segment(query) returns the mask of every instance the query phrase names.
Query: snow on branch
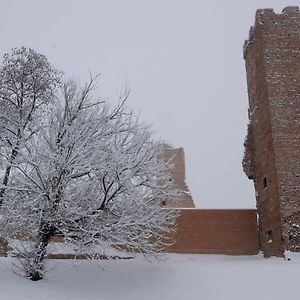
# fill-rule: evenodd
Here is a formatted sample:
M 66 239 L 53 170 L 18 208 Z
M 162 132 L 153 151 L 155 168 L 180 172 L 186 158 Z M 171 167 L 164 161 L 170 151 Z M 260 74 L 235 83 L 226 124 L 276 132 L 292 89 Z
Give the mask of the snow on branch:
M 75 245 L 84 251 L 91 246 L 106 244 L 154 255 L 163 250 L 165 246 L 171 243 L 169 236 L 174 229 L 173 225 L 178 212 L 174 210 L 162 209 L 163 200 L 175 201 L 179 194 L 169 177 L 169 164 L 163 160 L 163 148 L 160 143 L 153 140 L 149 128 L 141 123 L 126 106 L 127 92 L 121 97 L 118 105 L 111 109 L 107 103 L 95 99 L 94 92 L 96 78 L 91 77 L 90 81 L 82 87 L 72 81 L 68 81 L 63 84 L 59 98 L 45 115 L 43 124 L 30 139 L 23 141 L 23 146 L 18 148 L 18 154 L 11 164 L 13 175 L 7 186 L 3 205 L 7 208 L 3 222 L 2 236 L 8 237 L 21 230 L 24 239 L 33 242 L 33 249 L 20 258 L 28 267 L 27 276 L 34 280 L 42 279 L 44 260 L 47 255 L 47 248 L 49 241 L 55 234 L 60 233 L 66 241 Z

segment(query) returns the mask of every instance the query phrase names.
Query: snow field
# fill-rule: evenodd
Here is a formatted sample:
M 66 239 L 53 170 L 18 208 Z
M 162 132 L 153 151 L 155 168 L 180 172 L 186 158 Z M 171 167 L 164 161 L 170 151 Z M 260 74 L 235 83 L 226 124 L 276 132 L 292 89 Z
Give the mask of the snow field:
M 0 258 L 0 274 L 1 290 L 0 299 L 21 300 L 51 300 L 55 299 L 64 300 L 70 299 L 75 300 L 118 299 L 122 300 L 189 299 L 215 300 L 280 299 L 297 299 L 300 293 L 300 285 L 296 282 L 300 271 L 300 254 L 293 254 L 290 261 L 279 258 L 264 259 L 262 255 L 254 256 L 191 255 L 167 254 L 165 260 L 148 262 L 138 255 L 135 259 L 125 260 L 98 261 L 80 260 L 51 260 L 47 261 L 48 272 L 43 280 L 34 282 L 14 274 L 11 270 L 11 258 Z

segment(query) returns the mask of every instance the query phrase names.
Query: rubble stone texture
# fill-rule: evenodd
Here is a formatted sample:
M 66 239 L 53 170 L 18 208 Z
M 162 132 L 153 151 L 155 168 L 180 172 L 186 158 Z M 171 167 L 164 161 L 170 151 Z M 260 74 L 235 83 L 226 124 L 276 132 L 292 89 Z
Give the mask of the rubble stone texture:
M 277 14 L 271 9 L 261 9 L 256 12 L 255 24 L 250 30 L 249 39 L 244 42 L 244 58 L 246 63 L 249 103 L 249 120 L 248 133 L 245 143 L 245 154 L 243 162 L 244 170 L 248 177 L 254 181 L 259 222 L 259 234 L 260 246 L 266 256 L 283 256 L 285 250 L 298 251 L 300 246 L 300 110 L 300 15 L 298 7 L 286 7 L 281 14 Z

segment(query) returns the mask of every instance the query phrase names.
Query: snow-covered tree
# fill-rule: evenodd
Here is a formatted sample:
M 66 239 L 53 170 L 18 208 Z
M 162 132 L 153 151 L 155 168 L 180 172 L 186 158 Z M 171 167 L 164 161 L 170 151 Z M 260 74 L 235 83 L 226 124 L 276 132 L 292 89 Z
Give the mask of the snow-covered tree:
M 46 57 L 29 48 L 21 47 L 23 48 L 14 48 L 11 52 L 4 55 L 3 63 L 0 67 L 0 137 L 1 163 L 4 169 L 2 184 L 0 191 L 0 206 L 2 205 L 5 188 L 8 183 L 11 171 L 11 166 L 24 143 L 34 135 L 40 125 L 41 117 L 44 118 L 42 112 L 45 112 L 47 105 L 55 99 L 56 89 L 60 81 L 60 73 L 50 65 Z
M 158 253 L 166 246 L 177 212 L 173 209 L 162 209 L 162 203 L 166 198 L 175 200 L 178 195 L 168 174 L 169 167 L 163 158 L 161 144 L 152 140 L 150 130 L 144 125 L 127 109 L 125 104 L 128 93 L 121 97 L 118 105 L 111 110 L 105 102 L 94 100 L 94 78 L 82 88 L 70 81 L 64 84 L 61 99 L 51 113 L 47 122 L 20 150 L 13 164 L 14 174 L 8 185 L 5 200 L 6 214 L 3 220 L 2 234 L 8 238 L 19 233 L 27 243 L 27 250 L 20 253 L 22 263 L 28 277 L 33 280 L 43 279 L 44 260 L 47 254 L 47 246 L 52 236 L 58 233 L 62 234 L 66 242 L 72 243 L 84 252 L 90 247 L 105 244 L 150 254 Z

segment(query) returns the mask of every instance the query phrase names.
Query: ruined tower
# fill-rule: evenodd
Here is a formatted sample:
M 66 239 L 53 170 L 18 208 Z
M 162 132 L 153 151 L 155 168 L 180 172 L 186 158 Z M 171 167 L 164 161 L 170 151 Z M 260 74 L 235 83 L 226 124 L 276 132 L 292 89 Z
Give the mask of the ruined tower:
M 171 177 L 174 181 L 176 188 L 182 192 L 177 202 L 173 204 L 173 201 L 169 201 L 166 198 L 164 205 L 166 207 L 189 208 L 194 208 L 195 206 L 191 194 L 187 185 L 185 181 L 185 165 L 184 152 L 183 148 L 174 148 L 168 145 L 164 145 L 164 159 L 171 162 L 172 167 L 170 173 Z
M 300 102 L 300 15 L 298 7 L 286 7 L 281 14 L 277 14 L 271 9 L 261 9 L 256 12 L 255 24 L 250 30 L 249 39 L 244 42 L 244 57 L 246 65 L 249 101 L 249 122 L 248 133 L 245 143 L 245 155 L 243 163 L 244 170 L 248 177 L 254 181 L 259 221 L 260 246 L 266 256 L 283 256 L 285 250 L 296 251 L 300 249 Z

